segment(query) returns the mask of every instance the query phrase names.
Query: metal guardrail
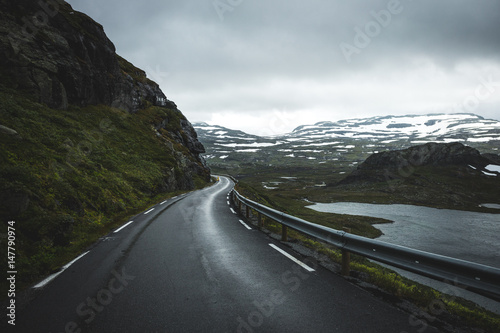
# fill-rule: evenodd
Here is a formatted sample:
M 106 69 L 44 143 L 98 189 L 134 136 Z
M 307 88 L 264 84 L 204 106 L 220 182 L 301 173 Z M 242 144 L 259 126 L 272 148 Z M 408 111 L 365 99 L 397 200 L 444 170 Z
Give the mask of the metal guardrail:
M 392 244 L 351 234 L 306 221 L 260 204 L 244 197 L 233 189 L 234 197 L 240 202 L 261 214 L 285 226 L 337 247 L 343 252 L 350 252 L 399 268 L 471 291 L 500 302 L 500 269 L 493 267 L 444 256 Z M 286 236 L 286 227 L 284 231 Z

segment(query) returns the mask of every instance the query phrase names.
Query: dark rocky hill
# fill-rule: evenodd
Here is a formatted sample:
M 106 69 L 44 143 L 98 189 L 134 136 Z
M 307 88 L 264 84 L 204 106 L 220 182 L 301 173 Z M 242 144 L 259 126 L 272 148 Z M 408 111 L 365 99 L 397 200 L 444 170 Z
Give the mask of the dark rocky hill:
M 39 101 L 53 108 L 66 109 L 70 104 L 82 106 L 90 104 L 104 104 L 134 112 L 145 106 L 147 102 L 155 105 L 176 107 L 166 97 L 156 83 L 147 79 L 144 71 L 136 68 L 116 54 L 114 45 L 105 35 L 103 27 L 84 14 L 74 11 L 70 5 L 60 0 L 42 1 L 24 0 L 1 0 L 0 5 L 0 42 L 2 46 L 2 55 L 0 62 L 3 79 L 8 81 L 11 87 L 33 94 Z
M 498 160 L 498 155 L 490 154 L 481 155 L 477 149 L 456 142 L 454 143 L 429 143 L 422 145 L 415 146 L 402 150 L 386 151 L 374 154 L 370 156 L 362 163 L 347 177 L 341 181 L 341 184 L 364 181 L 384 181 L 397 178 L 402 178 L 407 177 L 409 172 L 413 169 L 424 166 L 439 167 L 460 167 L 472 170 L 483 170 L 488 164 L 496 164 Z
M 478 150 L 459 143 L 430 143 L 422 145 L 415 146 L 402 150 L 381 152 L 370 156 L 345 178 L 335 184 L 328 186 L 340 196 L 349 197 L 355 196 L 359 202 L 365 199 L 377 197 L 380 202 L 416 204 L 434 207 L 473 210 L 480 210 L 482 205 L 488 203 L 498 205 L 500 201 L 500 156 L 493 154 L 480 154 Z
M 85 14 L 74 11 L 70 5 L 60 0 L 0 0 L 0 218 L 6 231 L 6 221 L 14 221 L 16 228 L 16 245 L 20 286 L 27 285 L 59 267 L 100 237 L 150 205 L 177 193 L 205 186 L 210 181 L 210 171 L 200 154 L 205 151 L 193 127 L 173 102 L 168 100 L 157 84 L 147 78 L 145 72 L 116 54 L 114 45 L 105 35 L 103 27 Z M 0 246 L 6 249 L 5 238 L 0 238 Z M 5 255 L 0 261 L 3 267 L 7 267 Z M 3 281 L 0 292 L 5 296 Z

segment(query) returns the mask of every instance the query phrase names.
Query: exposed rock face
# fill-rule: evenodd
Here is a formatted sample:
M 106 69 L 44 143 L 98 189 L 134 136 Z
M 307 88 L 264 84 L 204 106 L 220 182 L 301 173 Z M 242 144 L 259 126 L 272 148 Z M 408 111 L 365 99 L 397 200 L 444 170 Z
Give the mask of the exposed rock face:
M 84 14 L 74 11 L 70 5 L 61 0 L 0 0 L 0 44 L 1 48 L 0 67 L 3 75 L 10 78 L 10 87 L 27 91 L 37 97 L 39 101 L 53 108 L 66 108 L 70 104 L 82 106 L 90 104 L 102 104 L 114 106 L 134 113 L 148 102 L 154 105 L 176 106 L 168 100 L 157 84 L 147 79 L 144 72 L 134 67 L 115 54 L 115 47 L 105 34 L 102 26 Z
M 116 54 L 115 47 L 105 34 L 102 26 L 84 14 L 73 10 L 71 6 L 62 0 L 0 0 L 0 79 L 0 83 L 10 89 L 14 89 L 28 94 L 37 101 L 55 109 L 67 109 L 69 105 L 83 106 L 92 105 L 104 105 L 118 108 L 133 113 L 150 106 L 165 107 L 175 111 L 174 119 L 165 119 L 155 126 L 157 131 L 170 121 L 181 122 L 172 127 L 182 129 L 174 133 L 168 133 L 168 137 L 186 147 L 191 156 L 185 156 L 172 147 L 169 152 L 177 157 L 178 167 L 186 172 L 182 175 L 171 173 L 163 190 L 193 189 L 192 173 L 197 174 L 208 180 L 210 171 L 200 153 L 206 152 L 203 146 L 198 140 L 195 130 L 177 108 L 174 102 L 168 100 L 157 84 L 146 77 L 147 74 Z M 14 131 L 4 127 L 0 131 L 14 135 Z
M 353 172 L 350 175 L 340 182 L 340 184 L 346 184 L 358 181 L 384 181 L 390 179 L 405 177 L 412 168 L 423 166 L 464 166 L 471 165 L 480 170 L 484 168 L 487 164 L 495 163 L 495 155 L 489 154 L 486 156 L 481 155 L 478 150 L 464 145 L 460 143 L 427 143 L 427 144 L 411 147 L 405 150 L 387 151 L 371 155 Z

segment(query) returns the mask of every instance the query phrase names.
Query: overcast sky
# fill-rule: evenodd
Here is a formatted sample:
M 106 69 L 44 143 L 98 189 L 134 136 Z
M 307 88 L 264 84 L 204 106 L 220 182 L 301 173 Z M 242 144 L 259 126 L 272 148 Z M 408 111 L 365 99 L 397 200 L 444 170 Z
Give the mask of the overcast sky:
M 68 0 L 75 9 L 85 13 L 104 26 L 105 32 L 114 43 L 119 54 L 147 72 L 148 76 L 159 84 L 169 99 L 173 100 L 191 122 L 202 121 L 261 135 L 272 135 L 288 132 L 300 124 L 382 115 L 467 112 L 500 120 L 500 1 L 496 0 L 374 0 L 370 1 L 322 0 Z

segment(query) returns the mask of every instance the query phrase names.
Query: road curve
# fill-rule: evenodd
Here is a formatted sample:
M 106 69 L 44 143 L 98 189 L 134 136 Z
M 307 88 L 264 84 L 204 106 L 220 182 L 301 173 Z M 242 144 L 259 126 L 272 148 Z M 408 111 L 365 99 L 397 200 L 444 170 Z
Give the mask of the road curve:
M 228 179 L 222 176 L 217 185 L 160 203 L 133 218 L 128 224 L 103 238 L 84 255 L 51 281 L 30 291 L 30 300 L 18 313 L 15 328 L 8 328 L 14 332 L 291 332 L 439 332 L 430 326 L 425 328 L 410 315 L 384 302 L 342 278 L 320 267 L 311 259 L 305 258 L 241 221 L 228 204 L 228 194 L 234 184 Z

